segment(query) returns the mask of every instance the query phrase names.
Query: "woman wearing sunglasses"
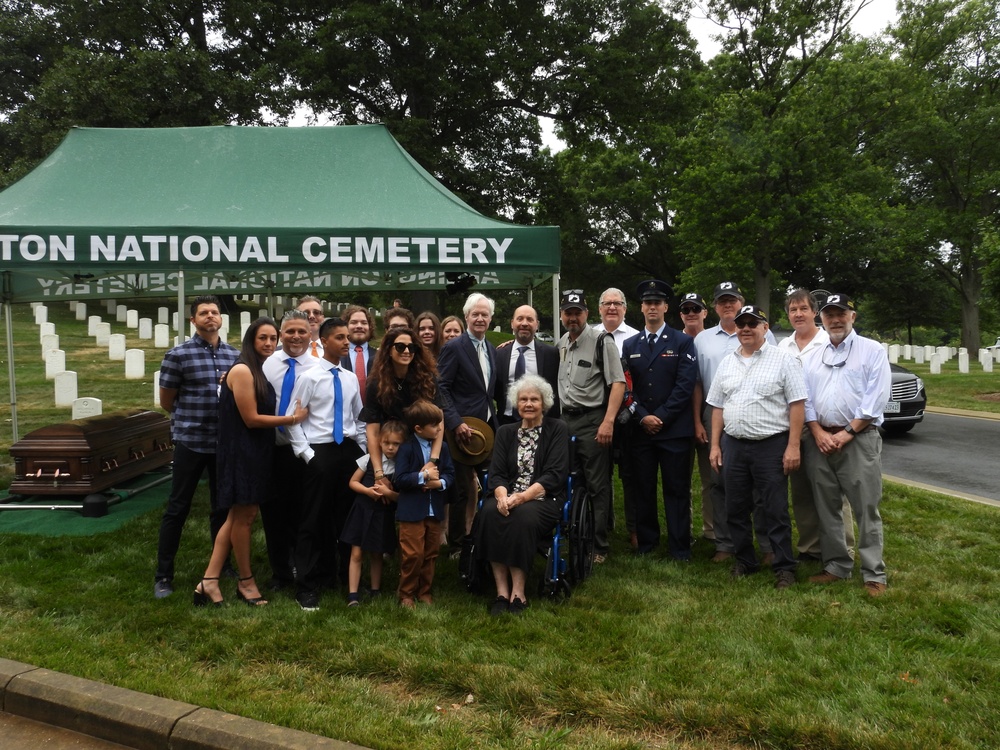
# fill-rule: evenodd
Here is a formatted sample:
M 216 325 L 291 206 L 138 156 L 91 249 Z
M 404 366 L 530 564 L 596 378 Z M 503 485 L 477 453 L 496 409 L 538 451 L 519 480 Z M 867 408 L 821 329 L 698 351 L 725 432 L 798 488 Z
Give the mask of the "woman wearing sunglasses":
M 367 423 L 366 432 L 371 461 L 377 481 L 382 476 L 382 458 L 380 448 L 381 425 L 391 419 L 404 421 L 404 409 L 418 399 L 437 403 L 436 368 L 428 349 L 421 343 L 414 331 L 408 328 L 401 328 L 388 331 L 382 340 L 367 381 L 365 405 L 359 418 Z M 432 448 L 432 456 L 440 456 L 440 436 Z

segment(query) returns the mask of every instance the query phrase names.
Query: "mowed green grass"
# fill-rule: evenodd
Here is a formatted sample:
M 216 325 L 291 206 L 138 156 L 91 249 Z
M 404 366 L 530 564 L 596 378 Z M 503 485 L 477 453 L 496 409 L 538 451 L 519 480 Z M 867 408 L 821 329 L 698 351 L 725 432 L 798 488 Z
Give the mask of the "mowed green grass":
M 201 490 L 181 543 L 174 597 L 156 602 L 151 594 L 159 513 L 149 513 L 113 533 L 81 539 L 0 535 L 0 656 L 377 748 L 940 748 L 995 748 L 1000 731 L 1000 605 L 1000 525 L 997 509 L 888 484 L 882 506 L 889 591 L 881 600 L 868 599 L 858 581 L 817 588 L 803 582 L 819 564 L 800 565 L 798 586 L 778 593 L 767 573 L 733 582 L 726 567 L 710 563 L 711 545 L 698 541 L 691 564 L 628 555 L 623 532 L 616 532 L 612 557 L 562 604 L 535 597 L 526 617 L 493 619 L 486 614 L 486 597 L 471 596 L 458 585 L 454 561 L 439 562 L 435 605 L 409 612 L 385 599 L 348 611 L 339 592 L 325 596 L 318 613 L 302 613 L 289 596 L 276 595 L 268 607 L 254 611 L 235 602 L 233 581 L 223 582 L 229 605 L 221 610 L 194 609 L 190 596 L 209 555 L 205 490 Z M 255 535 L 257 574 L 268 575 L 260 531 Z M 152 402 L 151 384 L 135 386 L 135 404 Z M 23 414 L 22 428 L 65 416 Z M 119 377 L 104 405 L 131 386 Z M 19 323 L 19 338 L 35 325 Z

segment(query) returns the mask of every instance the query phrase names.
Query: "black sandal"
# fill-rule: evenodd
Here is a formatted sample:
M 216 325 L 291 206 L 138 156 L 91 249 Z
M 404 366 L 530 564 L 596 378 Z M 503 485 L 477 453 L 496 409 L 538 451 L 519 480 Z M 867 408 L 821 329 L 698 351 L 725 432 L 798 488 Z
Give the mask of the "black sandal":
M 249 598 L 243 594 L 238 585 L 237 588 L 237 597 L 251 607 L 268 605 L 268 601 L 262 595 L 255 598 Z M 253 575 L 243 578 L 239 578 L 238 581 L 241 582 L 254 579 Z
M 203 583 L 208 580 L 218 581 L 220 577 L 204 577 L 194 591 L 193 604 L 199 607 L 211 605 L 217 607 L 223 606 L 223 599 L 217 601 L 212 599 L 204 590 Z

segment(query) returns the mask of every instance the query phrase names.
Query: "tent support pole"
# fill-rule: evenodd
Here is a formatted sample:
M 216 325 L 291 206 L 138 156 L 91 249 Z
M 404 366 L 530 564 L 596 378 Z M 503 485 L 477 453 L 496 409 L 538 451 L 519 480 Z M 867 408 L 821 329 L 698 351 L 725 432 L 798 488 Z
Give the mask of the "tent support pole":
M 559 312 L 560 300 L 560 274 L 557 272 L 552 275 L 553 305 L 553 335 L 554 341 L 558 342 L 561 337 L 560 329 L 561 327 L 561 320 Z
M 12 442 L 16 443 L 19 439 L 15 377 L 13 338 L 12 310 L 9 299 L 4 302 L 4 312 L 8 366 L 11 414 L 12 436 Z M 5 272 L 5 283 L 9 280 L 9 272 Z
M 185 286 L 185 281 L 184 272 L 181 267 L 178 271 L 178 294 L 177 307 L 178 313 L 177 336 L 177 341 L 178 345 L 182 343 L 186 340 L 186 327 L 184 327 L 184 322 L 186 318 L 184 314 Z

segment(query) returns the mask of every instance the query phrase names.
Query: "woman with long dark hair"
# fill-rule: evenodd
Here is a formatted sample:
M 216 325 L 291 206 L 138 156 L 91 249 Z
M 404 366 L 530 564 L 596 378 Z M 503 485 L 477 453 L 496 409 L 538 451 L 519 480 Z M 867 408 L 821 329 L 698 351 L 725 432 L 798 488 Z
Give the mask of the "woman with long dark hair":
M 218 442 L 216 454 L 217 500 L 219 509 L 229 508 L 227 519 L 217 535 L 209 564 L 194 594 L 195 606 L 221 605 L 223 601 L 218 581 L 223 567 L 233 550 L 240 575 L 236 596 L 251 606 L 266 604 L 257 587 L 251 570 L 250 551 L 251 528 L 261 502 L 267 498 L 274 443 L 274 427 L 296 425 L 309 413 L 297 404 L 293 416 L 275 416 L 276 396 L 262 369 L 262 364 L 276 349 L 278 338 L 278 328 L 271 318 L 259 318 L 248 329 L 243 339 L 240 356 L 225 376 L 220 388 Z
M 436 368 L 433 358 L 410 328 L 392 329 L 383 337 L 373 366 L 368 378 L 365 406 L 359 418 L 367 424 L 366 431 L 368 448 L 377 481 L 382 475 L 381 453 L 379 446 L 381 424 L 390 419 L 404 420 L 403 409 L 417 400 L 437 401 Z M 440 456 L 440 438 L 432 449 L 432 456 Z
M 417 336 L 421 342 L 428 350 L 434 360 L 436 361 L 440 349 L 444 342 L 442 332 L 441 322 L 437 315 L 430 311 L 424 311 L 418 315 L 415 321 L 414 326 Z

